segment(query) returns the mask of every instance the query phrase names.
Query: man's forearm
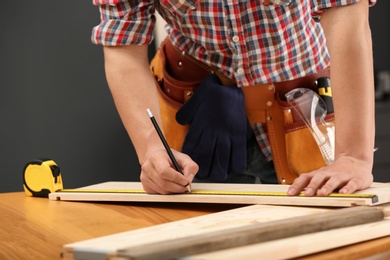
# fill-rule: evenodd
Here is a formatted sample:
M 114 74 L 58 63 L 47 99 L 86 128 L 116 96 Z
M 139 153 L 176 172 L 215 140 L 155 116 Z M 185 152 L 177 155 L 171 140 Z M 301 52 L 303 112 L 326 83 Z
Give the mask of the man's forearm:
M 372 162 L 373 158 L 374 136 L 375 130 L 374 109 L 374 90 L 373 67 L 371 34 L 368 22 L 368 1 L 364 1 L 344 7 L 332 8 L 326 12 L 322 18 L 321 22 L 326 33 L 327 43 L 331 58 L 331 75 L 336 117 L 336 157 L 345 155 Z
M 154 79 L 150 71 L 147 58 L 147 46 L 139 46 L 133 45 L 131 46 L 109 47 L 104 47 L 105 67 L 107 80 L 119 114 L 136 150 L 140 162 L 141 164 L 148 149 L 152 146 L 161 144 L 147 114 L 146 109 L 150 108 L 160 124 L 160 116 L 158 102 L 158 98 Z

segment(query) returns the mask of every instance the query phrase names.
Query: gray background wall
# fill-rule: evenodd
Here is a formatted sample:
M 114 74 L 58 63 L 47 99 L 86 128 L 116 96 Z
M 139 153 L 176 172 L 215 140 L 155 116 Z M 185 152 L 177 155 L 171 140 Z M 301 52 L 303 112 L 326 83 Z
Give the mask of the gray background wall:
M 102 47 L 91 44 L 90 35 L 92 27 L 100 22 L 98 9 L 92 5 L 92 1 L 57 1 L 49 0 L 25 1 L 8 1 L 0 6 L 0 22 L 1 26 L 0 57 L 1 70 L 0 85 L 0 158 L 1 172 L 0 191 L 22 191 L 22 174 L 25 163 L 35 158 L 46 157 L 54 159 L 61 168 L 65 188 L 71 188 L 111 180 L 138 180 L 139 166 L 131 143 L 122 125 L 113 103 L 105 78 L 103 63 Z
M 137 181 L 140 169 L 133 147 L 123 127 L 115 108 L 105 79 L 102 50 L 100 46 L 91 45 L 90 33 L 93 26 L 99 23 L 98 9 L 92 5 L 91 1 L 57 1 L 49 0 L 25 1 L 3 1 L 0 10 L 1 38 L 0 43 L 0 186 L 0 192 L 22 191 L 22 174 L 25 163 L 36 158 L 45 157 L 54 159 L 61 167 L 65 189 L 107 181 L 121 180 L 126 181 Z M 389 33 L 386 26 L 389 22 L 390 1 L 379 0 L 377 7 L 371 9 L 371 14 L 376 68 L 390 70 Z M 382 175 L 375 177 L 381 181 L 390 181 L 390 177 Z

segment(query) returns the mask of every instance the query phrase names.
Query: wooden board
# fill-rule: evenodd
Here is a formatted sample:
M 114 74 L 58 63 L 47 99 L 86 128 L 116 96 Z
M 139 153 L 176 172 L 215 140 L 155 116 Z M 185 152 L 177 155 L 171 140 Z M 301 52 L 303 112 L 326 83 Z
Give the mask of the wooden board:
M 321 213 L 330 210 L 339 210 L 334 208 L 300 207 L 265 205 L 252 205 L 235 209 L 154 226 L 83 241 L 64 245 L 63 250 L 64 258 L 81 259 L 115 259 L 126 249 L 132 247 L 140 247 L 147 248 L 148 244 L 162 242 L 174 238 L 183 239 L 187 237 L 206 234 L 210 232 L 242 227 L 259 223 Z M 289 259 L 360 242 L 390 235 L 390 218 L 388 217 L 381 221 L 349 227 L 336 229 L 292 237 L 224 250 L 211 252 L 200 255 L 187 256 L 186 259 L 258 259 L 259 255 L 263 259 Z M 390 204 L 385 204 L 384 207 L 390 209 Z
M 288 196 L 268 196 L 248 195 L 226 194 L 221 195 L 217 194 L 210 195 L 198 194 L 155 195 L 143 193 L 111 193 L 110 190 L 142 190 L 142 186 L 140 182 L 107 182 L 79 188 L 71 192 L 57 192 L 49 194 L 50 200 L 78 201 L 95 201 L 136 202 L 164 202 L 187 203 L 213 203 L 248 204 L 288 205 L 309 206 L 342 207 L 347 207 L 359 205 L 377 205 L 390 202 L 390 187 L 384 183 L 375 183 L 368 189 L 361 191 L 355 193 L 359 194 L 376 194 L 379 201 L 375 202 L 370 198 L 359 198 L 349 197 L 345 198 L 335 197 L 318 197 Z M 287 192 L 288 185 L 243 184 L 225 184 L 203 183 L 193 183 L 192 190 L 214 191 L 247 192 Z M 82 192 L 82 190 L 98 190 L 103 192 Z

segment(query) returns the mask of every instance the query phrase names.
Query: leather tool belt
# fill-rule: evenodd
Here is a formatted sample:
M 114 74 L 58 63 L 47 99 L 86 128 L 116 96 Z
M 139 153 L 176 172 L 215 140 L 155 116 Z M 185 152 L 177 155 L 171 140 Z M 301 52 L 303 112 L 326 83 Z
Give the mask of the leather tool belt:
M 326 165 L 319 149 L 311 133 L 303 121 L 297 121 L 292 109 L 284 99 L 284 95 L 289 91 L 295 88 L 307 88 L 317 91 L 316 80 L 321 77 L 329 77 L 329 69 L 294 80 L 274 83 L 259 84 L 242 88 L 244 94 L 246 111 L 249 120 L 252 126 L 256 123 L 262 123 L 266 125 L 267 132 L 272 151 L 273 160 L 279 183 L 289 184 L 302 173 L 309 172 Z M 175 119 L 176 111 L 188 100 L 205 77 L 213 73 L 217 75 L 223 85 L 232 85 L 236 82 L 189 55 L 178 50 L 167 37 L 161 44 L 150 64 L 151 69 L 157 81 L 163 130 L 169 145 L 176 150 L 180 150 L 188 127 L 178 124 Z M 334 121 L 334 113 L 326 115 L 326 121 Z

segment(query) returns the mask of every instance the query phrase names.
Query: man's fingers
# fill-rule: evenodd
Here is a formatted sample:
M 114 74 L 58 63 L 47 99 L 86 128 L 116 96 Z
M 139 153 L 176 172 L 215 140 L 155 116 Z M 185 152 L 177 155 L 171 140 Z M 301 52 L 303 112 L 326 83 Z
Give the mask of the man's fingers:
M 310 174 L 302 174 L 296 179 L 294 181 L 289 188 L 287 192 L 287 194 L 291 196 L 298 195 L 301 191 L 305 189 L 309 183 L 311 178 L 309 175 Z
M 301 174 L 290 187 L 288 191 L 288 195 L 297 195 L 303 191 L 306 196 L 312 196 L 316 195 L 321 196 L 326 196 L 333 192 L 338 190 L 338 192 L 343 194 L 350 193 L 367 188 L 373 183 L 373 176 L 370 168 L 367 168 L 364 162 L 345 156 L 339 158 L 331 165 L 324 167 L 312 172 Z
M 345 186 L 341 187 L 340 188 L 339 193 L 344 194 L 353 193 L 353 192 L 367 188 L 369 185 L 370 184 L 366 184 L 364 181 L 357 179 L 353 178 L 355 179 L 351 179 Z
M 304 192 L 305 196 L 312 196 L 316 195 L 319 188 L 327 181 L 329 177 L 328 177 L 325 175 L 320 173 L 316 173 L 318 174 L 315 174 L 307 186 L 305 191 Z
M 141 175 L 141 181 L 145 192 L 153 194 L 162 194 L 183 193 L 188 189 L 185 186 L 188 184 L 182 185 L 169 180 L 159 179 L 158 180 L 147 177 L 149 176 Z
M 186 154 L 177 152 L 176 150 L 172 149 L 173 152 L 179 164 L 182 168 L 182 171 L 184 175 L 187 179 L 188 180 L 188 184 L 191 184 L 193 180 L 199 169 L 199 166 Z
M 341 179 L 342 175 L 335 175 L 331 177 L 330 177 L 328 181 L 318 189 L 317 194 L 319 196 L 326 196 L 333 192 L 335 190 L 336 190 L 347 183 L 348 179 L 347 178 Z
M 169 194 L 174 193 L 182 193 L 186 191 L 186 186 L 189 182 L 188 178 L 174 169 L 170 163 L 169 158 L 164 154 L 164 159 L 155 157 L 149 158 L 141 167 L 141 174 L 140 178 L 143 185 L 145 191 L 149 193 Z
M 288 195 L 297 195 L 302 191 L 303 191 L 305 196 L 312 196 L 316 195 L 318 190 L 326 183 L 329 177 L 319 172 L 313 172 L 309 173 L 306 173 L 299 176 L 290 187 L 288 191 Z

